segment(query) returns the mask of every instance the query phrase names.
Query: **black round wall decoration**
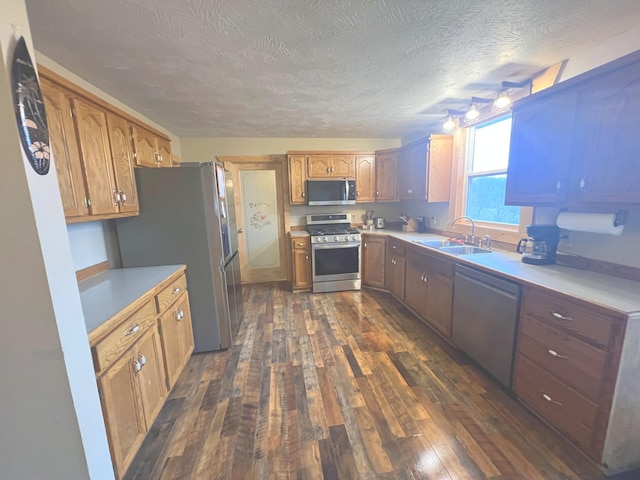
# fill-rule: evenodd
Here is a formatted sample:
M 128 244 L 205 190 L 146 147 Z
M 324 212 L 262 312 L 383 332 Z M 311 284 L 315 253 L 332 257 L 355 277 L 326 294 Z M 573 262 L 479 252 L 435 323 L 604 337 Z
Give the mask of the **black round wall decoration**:
M 32 167 L 39 175 L 45 175 L 49 172 L 51 151 L 49 141 L 48 128 L 43 100 L 38 79 L 23 36 L 18 41 L 14 52 L 11 76 L 15 112 L 22 145 Z

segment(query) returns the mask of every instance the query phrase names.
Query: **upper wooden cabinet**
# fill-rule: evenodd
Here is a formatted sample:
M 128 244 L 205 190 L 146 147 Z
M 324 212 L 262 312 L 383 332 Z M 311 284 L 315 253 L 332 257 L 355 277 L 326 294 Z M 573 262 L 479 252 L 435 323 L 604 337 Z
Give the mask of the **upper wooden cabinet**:
M 145 167 L 168 167 L 172 166 L 170 143 L 166 140 L 159 137 L 154 133 L 136 125 L 132 125 L 131 128 L 134 151 L 134 157 L 136 166 Z
M 514 106 L 509 165 L 507 180 L 506 203 L 513 205 L 583 206 L 591 204 L 629 204 L 640 203 L 640 164 L 636 159 L 640 144 L 640 139 L 636 133 L 640 108 L 640 53 L 636 52 L 523 99 Z
M 375 159 L 375 167 L 376 173 L 375 177 L 376 191 L 376 201 L 381 202 L 396 202 L 399 200 L 398 189 L 398 173 L 397 169 L 398 163 L 399 149 L 376 152 Z
M 65 217 L 80 217 L 85 216 L 89 213 L 82 169 L 77 142 L 69 92 L 53 83 L 43 78 L 41 82 L 42 92 L 46 111 L 52 152 L 57 174 Z
M 291 204 L 306 204 L 306 155 L 289 155 L 288 159 L 289 169 L 290 201 Z
M 376 176 L 375 163 L 375 155 L 357 155 L 355 158 L 356 197 L 357 202 L 371 202 L 375 201 Z
M 43 96 L 48 118 L 50 139 L 66 220 L 71 223 L 136 215 L 139 209 L 133 166 L 134 159 L 132 125 L 149 134 L 149 140 L 153 145 L 155 156 L 159 165 L 171 165 L 171 152 L 169 140 L 152 129 L 141 129 L 134 118 L 44 67 L 39 66 Z
M 423 139 L 403 147 L 399 151 L 399 157 L 397 170 L 399 181 L 399 200 L 426 200 L 430 202 L 448 202 L 451 178 L 451 165 L 453 149 L 453 137 L 449 135 L 432 135 L 427 139 Z
M 307 158 L 307 178 L 319 178 L 338 177 L 355 178 L 355 159 L 353 155 L 329 154 L 330 155 L 321 154 L 319 155 L 309 155 Z

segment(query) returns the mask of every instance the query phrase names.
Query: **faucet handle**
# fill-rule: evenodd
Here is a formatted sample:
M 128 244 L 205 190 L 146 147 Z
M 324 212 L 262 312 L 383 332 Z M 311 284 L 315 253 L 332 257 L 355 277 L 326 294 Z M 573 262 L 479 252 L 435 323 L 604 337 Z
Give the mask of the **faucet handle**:
M 488 234 L 484 236 L 485 246 L 486 248 L 490 249 L 491 247 L 492 240 L 490 236 Z

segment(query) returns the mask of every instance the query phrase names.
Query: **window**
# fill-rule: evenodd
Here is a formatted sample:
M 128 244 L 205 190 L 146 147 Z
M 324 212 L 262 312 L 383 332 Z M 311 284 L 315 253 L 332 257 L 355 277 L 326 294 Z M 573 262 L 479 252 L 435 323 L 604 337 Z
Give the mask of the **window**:
M 500 118 L 488 123 L 470 129 L 467 165 L 465 176 L 465 191 L 464 214 L 478 221 L 517 226 L 520 224 L 520 206 L 504 206 L 512 118 L 509 116 Z

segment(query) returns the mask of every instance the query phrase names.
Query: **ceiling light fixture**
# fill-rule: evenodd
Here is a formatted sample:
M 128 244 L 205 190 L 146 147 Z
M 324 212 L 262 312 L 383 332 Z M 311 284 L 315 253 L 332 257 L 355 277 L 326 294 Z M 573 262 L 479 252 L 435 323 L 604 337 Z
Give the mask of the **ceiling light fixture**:
M 456 123 L 452 115 L 448 115 L 448 116 L 444 123 L 442 127 L 443 132 L 449 134 L 453 133 L 454 132 L 456 127 Z
M 512 106 L 512 100 L 509 94 L 508 90 L 505 89 L 500 92 L 498 96 L 495 100 L 493 104 L 493 110 L 498 111 L 502 111 L 506 110 Z
M 480 115 L 480 111 L 478 109 L 477 105 L 474 103 L 472 103 L 467 111 L 464 116 L 464 121 L 469 124 L 475 123 L 478 119 Z

